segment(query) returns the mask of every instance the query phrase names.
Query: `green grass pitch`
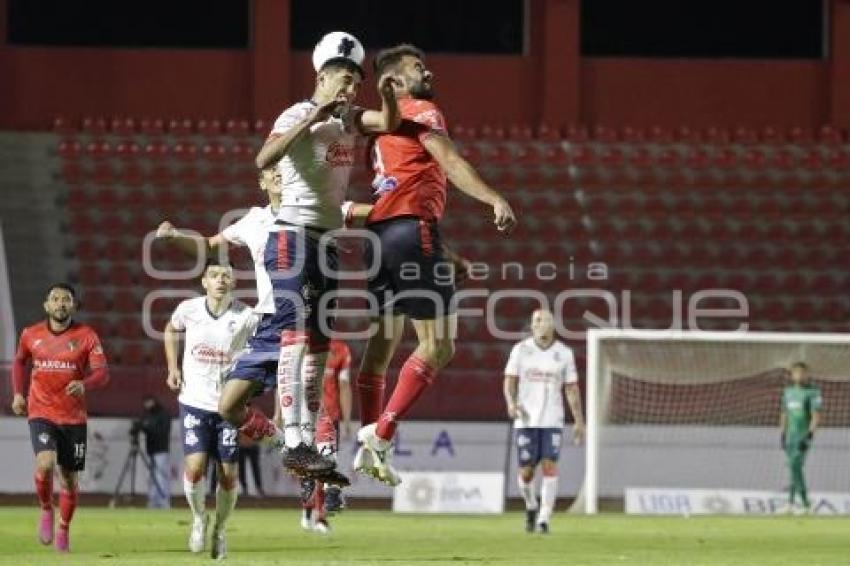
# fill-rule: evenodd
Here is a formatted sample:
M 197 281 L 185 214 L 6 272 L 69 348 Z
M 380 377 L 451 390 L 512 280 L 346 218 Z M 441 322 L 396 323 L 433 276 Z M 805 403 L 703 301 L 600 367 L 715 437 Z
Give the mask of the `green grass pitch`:
M 378 511 L 347 511 L 333 519 L 335 533 L 326 537 L 300 531 L 297 510 L 236 509 L 229 528 L 229 564 L 381 564 L 388 565 L 489 564 L 512 565 L 536 564 L 591 565 L 805 565 L 850 564 L 850 519 L 807 517 L 750 518 L 658 518 L 606 515 L 583 517 L 558 513 L 553 522 L 550 536 L 524 534 L 524 515 L 517 513 L 488 517 L 456 516 L 407 516 Z M 210 563 L 208 555 L 191 555 L 186 548 L 188 512 L 184 509 L 167 510 L 79 508 L 72 531 L 72 555 L 58 557 L 52 547 L 41 547 L 35 536 L 37 513 L 36 508 L 0 507 L 0 564 L 29 565 L 63 564 L 160 565 Z

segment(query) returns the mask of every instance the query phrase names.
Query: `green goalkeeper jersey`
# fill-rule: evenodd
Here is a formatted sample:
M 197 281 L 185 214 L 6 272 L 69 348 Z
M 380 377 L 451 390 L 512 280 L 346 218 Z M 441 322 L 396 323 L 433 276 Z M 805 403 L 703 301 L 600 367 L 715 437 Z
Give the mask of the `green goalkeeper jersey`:
M 805 438 L 808 434 L 813 413 L 820 410 L 822 406 L 822 396 L 819 388 L 813 385 L 790 385 L 785 388 L 782 395 L 782 409 L 786 415 L 786 428 L 784 432 L 789 441 Z

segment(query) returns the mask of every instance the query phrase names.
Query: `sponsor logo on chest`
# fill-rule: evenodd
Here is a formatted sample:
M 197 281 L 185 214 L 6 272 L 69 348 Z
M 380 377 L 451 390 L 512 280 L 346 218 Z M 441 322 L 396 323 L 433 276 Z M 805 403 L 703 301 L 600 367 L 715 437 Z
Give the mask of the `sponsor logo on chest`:
M 46 371 L 73 371 L 77 369 L 77 367 L 75 363 L 63 360 L 47 359 L 35 359 L 33 362 L 34 367 L 39 370 Z
M 326 160 L 332 167 L 349 167 L 354 165 L 354 150 L 353 146 L 344 144 L 338 141 L 334 141 L 328 146 L 326 154 Z
M 222 365 L 230 363 L 230 359 L 227 353 L 216 348 L 208 344 L 201 343 L 194 346 L 191 351 L 192 357 L 197 361 L 202 363 Z

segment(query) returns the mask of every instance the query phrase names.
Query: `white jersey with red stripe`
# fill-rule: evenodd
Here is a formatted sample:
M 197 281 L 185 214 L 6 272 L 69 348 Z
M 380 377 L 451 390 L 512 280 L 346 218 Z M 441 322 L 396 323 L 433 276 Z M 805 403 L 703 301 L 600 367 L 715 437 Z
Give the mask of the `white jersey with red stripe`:
M 343 226 L 341 207 L 346 193 L 355 159 L 355 141 L 358 134 L 353 119 L 358 110 L 352 108 L 343 117 L 331 116 L 327 120 L 311 125 L 308 132 L 298 138 L 276 166 L 282 180 L 282 199 L 277 219 L 290 224 L 327 230 L 339 229 Z M 302 101 L 286 109 L 275 122 L 269 138 L 281 135 L 306 118 L 317 106 L 311 101 Z
M 556 339 L 545 349 L 540 348 L 531 336 L 515 345 L 511 352 L 505 371 L 506 376 L 518 376 L 518 388 L 517 403 L 521 409 L 519 418 L 515 419 L 514 428 L 560 428 L 564 426 L 565 415 L 564 406 L 564 384 L 576 383 L 578 378 L 574 356 L 571 348 Z

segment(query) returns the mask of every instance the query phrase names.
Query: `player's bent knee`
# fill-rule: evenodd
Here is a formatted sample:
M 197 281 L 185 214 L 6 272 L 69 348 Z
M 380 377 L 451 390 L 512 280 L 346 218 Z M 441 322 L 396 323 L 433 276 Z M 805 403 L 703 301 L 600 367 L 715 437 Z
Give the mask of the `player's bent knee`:
M 520 476 L 525 483 L 532 481 L 534 477 L 534 467 L 522 467 L 519 471 Z
M 543 475 L 549 477 L 558 475 L 558 471 L 557 462 L 550 460 L 543 460 L 541 464 L 542 471 Z
M 52 473 L 56 466 L 56 460 L 54 452 L 43 451 L 38 453 L 36 456 L 36 470 L 41 474 Z

